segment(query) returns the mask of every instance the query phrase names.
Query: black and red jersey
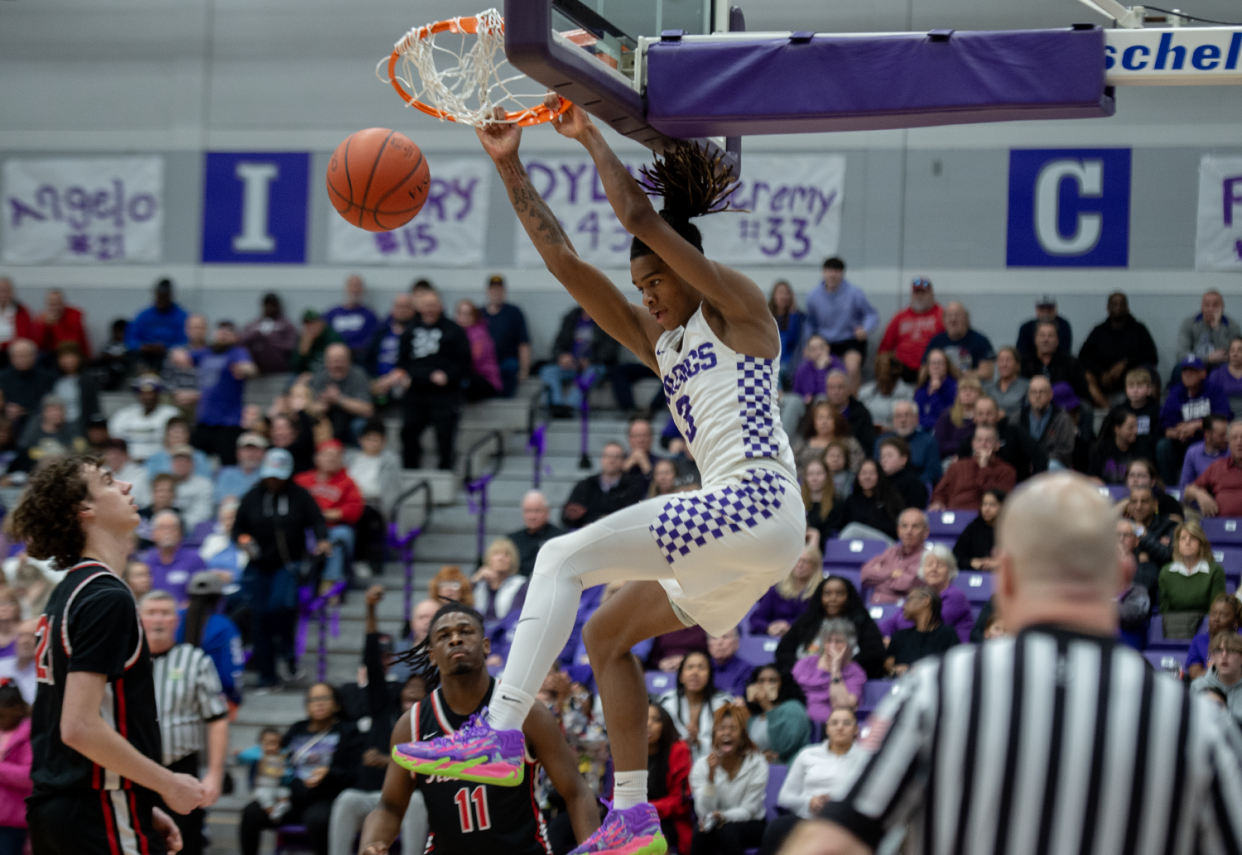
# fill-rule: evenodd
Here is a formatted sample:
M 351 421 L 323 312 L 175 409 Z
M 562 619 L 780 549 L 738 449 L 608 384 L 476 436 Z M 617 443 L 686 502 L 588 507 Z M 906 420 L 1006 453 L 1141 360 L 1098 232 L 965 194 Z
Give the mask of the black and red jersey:
M 157 763 L 161 763 L 161 742 L 151 660 L 132 591 L 119 577 L 99 561 L 83 561 L 76 565 L 53 591 L 37 630 L 36 668 L 38 688 L 32 715 L 31 741 L 33 757 L 32 774 L 34 790 L 31 802 L 72 791 L 133 789 L 138 786 L 63 744 L 60 732 L 66 678 L 72 670 L 106 675 L 107 681 L 100 715 L 142 754 Z
M 540 766 L 527 750 L 523 781 L 517 788 L 483 784 L 436 776 L 416 775 L 415 786 L 424 796 L 430 827 L 426 855 L 476 855 L 483 852 L 510 855 L 551 855 L 546 826 L 536 800 L 536 785 Z M 410 714 L 413 741 L 426 740 L 451 734 L 470 717 L 454 714 L 438 687 L 429 697 L 415 705 Z M 488 705 L 497 681 L 492 679 L 487 692 L 476 713 Z

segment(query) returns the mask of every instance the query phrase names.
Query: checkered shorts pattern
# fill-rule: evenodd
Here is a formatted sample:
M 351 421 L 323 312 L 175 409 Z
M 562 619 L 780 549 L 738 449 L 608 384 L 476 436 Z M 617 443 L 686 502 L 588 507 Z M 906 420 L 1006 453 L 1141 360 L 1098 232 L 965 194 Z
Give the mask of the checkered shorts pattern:
M 781 452 L 780 444 L 774 437 L 776 424 L 775 387 L 775 361 L 744 355 L 740 355 L 738 363 L 738 402 L 741 406 L 739 414 L 743 424 L 743 438 L 745 458 L 778 458 Z
M 728 532 L 740 532 L 772 516 L 772 510 L 780 509 L 783 477 L 769 470 L 751 469 L 742 483 L 673 499 L 664 505 L 663 511 L 649 527 L 668 563 L 672 564 L 679 557 L 688 555 L 693 548 L 704 546 L 711 539 L 719 539 Z

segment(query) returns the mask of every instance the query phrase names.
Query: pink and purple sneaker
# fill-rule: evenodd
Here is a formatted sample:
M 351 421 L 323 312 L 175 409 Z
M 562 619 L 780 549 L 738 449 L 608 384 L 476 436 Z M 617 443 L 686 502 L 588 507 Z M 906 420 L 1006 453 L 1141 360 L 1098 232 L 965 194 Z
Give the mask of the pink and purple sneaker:
M 648 802 L 624 810 L 610 809 L 599 829 L 582 844 L 572 851 L 569 855 L 664 855 L 668 849 L 656 809 Z
M 520 785 L 524 777 L 525 742 L 521 730 L 494 730 L 486 720 L 486 709 L 470 718 L 453 734 L 424 741 L 399 744 L 392 749 L 392 757 L 397 764 L 414 773 L 440 776 L 472 782 L 512 787 Z

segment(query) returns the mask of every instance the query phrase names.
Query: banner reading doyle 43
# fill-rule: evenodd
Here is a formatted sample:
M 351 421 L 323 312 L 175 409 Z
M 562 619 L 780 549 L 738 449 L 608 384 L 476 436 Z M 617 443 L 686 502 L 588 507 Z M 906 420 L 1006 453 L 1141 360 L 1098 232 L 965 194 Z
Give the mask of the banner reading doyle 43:
M 733 205 L 749 212 L 721 213 L 693 220 L 703 233 L 705 253 L 712 259 L 735 265 L 780 265 L 816 262 L 838 250 L 845 167 L 844 155 L 771 156 L 747 155 L 741 178 L 729 199 Z M 524 162 L 536 190 L 545 198 L 583 259 L 599 267 L 628 268 L 631 237 L 615 217 L 591 159 L 536 156 Z M 517 259 L 520 266 L 534 267 L 543 262 L 518 222 Z M 641 162 L 628 160 L 624 163 L 631 174 L 638 178 Z M 653 203 L 658 210 L 662 200 L 654 197 Z

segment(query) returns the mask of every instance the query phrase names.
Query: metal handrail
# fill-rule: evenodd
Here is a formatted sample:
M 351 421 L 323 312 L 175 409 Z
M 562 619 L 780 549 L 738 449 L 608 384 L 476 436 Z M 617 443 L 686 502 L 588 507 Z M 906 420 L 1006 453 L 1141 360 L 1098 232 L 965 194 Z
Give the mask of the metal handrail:
M 539 409 L 544 395 L 542 390 L 531 398 L 528 409 L 526 448 L 532 452 L 533 463 L 532 486 L 535 490 L 540 488 L 544 465 L 543 460 L 546 450 L 546 438 L 548 426 L 547 419 L 542 425 L 537 425 Z
M 492 430 L 470 446 L 466 453 L 465 482 L 470 509 L 477 512 L 479 516 L 477 535 L 478 565 L 483 563 L 486 520 L 488 505 L 487 496 L 488 484 L 499 472 L 503 464 L 505 453 L 505 444 L 503 434 L 498 430 Z M 493 457 L 491 471 L 483 473 L 476 479 L 473 474 L 475 453 L 493 441 L 496 447 Z M 473 497 L 476 492 L 481 496 L 476 507 Z
M 430 482 L 424 479 L 418 482 L 399 496 L 393 506 L 393 517 L 388 526 L 388 541 L 390 548 L 400 551 L 404 569 L 403 610 L 405 625 L 408 626 L 412 615 L 412 604 L 414 585 L 415 555 L 415 541 L 429 526 L 433 511 L 433 492 Z M 421 524 L 408 530 L 404 535 L 399 533 L 400 510 L 405 502 L 420 491 L 424 491 L 424 514 Z

